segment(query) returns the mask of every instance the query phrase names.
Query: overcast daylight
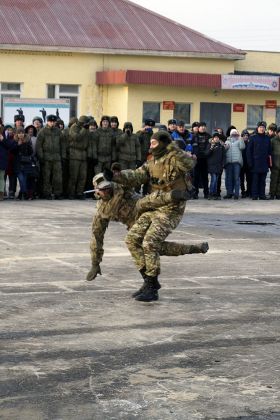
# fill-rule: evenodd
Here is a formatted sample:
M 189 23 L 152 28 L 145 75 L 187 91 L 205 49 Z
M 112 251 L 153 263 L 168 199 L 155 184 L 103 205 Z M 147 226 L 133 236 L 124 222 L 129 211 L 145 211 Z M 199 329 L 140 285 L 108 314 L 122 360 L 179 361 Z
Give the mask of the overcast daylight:
M 265 3 L 260 0 L 237 0 L 233 1 L 215 0 L 210 1 L 206 0 L 174 0 L 171 2 L 167 2 L 156 0 L 134 0 L 133 2 L 158 13 L 186 26 L 202 33 L 221 42 L 226 43 L 234 47 L 246 50 L 273 51 L 280 51 L 280 27 L 279 23 L 280 13 L 280 4 L 278 0 L 267 0 Z

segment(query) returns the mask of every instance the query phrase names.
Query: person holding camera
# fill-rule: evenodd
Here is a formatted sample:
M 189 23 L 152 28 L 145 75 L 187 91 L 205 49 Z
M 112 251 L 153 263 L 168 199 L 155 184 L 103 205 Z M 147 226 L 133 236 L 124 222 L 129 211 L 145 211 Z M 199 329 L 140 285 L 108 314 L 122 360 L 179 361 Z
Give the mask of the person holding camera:
M 123 129 L 123 134 L 116 138 L 116 144 L 117 160 L 120 164 L 122 170 L 127 169 L 134 169 L 141 165 L 141 151 L 140 146 L 139 139 L 137 135 L 133 133 L 133 127 L 131 122 L 125 122 Z
M 69 134 L 69 142 L 68 146 L 69 150 L 69 183 L 68 185 L 69 199 L 73 199 L 76 198 L 80 199 L 84 199 L 85 197 L 83 193 L 85 187 L 87 174 L 87 162 L 89 142 L 89 118 L 83 114 L 79 119 L 77 123 L 75 123 L 70 127 Z

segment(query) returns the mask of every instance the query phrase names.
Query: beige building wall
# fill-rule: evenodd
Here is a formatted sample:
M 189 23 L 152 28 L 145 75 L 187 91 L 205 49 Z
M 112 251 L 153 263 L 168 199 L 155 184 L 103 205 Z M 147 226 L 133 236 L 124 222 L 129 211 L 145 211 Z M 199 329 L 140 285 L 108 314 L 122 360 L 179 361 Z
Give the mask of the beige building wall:
M 245 103 L 245 112 L 241 113 L 232 112 L 232 123 L 241 129 L 247 126 L 247 105 L 264 105 L 266 99 L 276 99 L 280 104 L 280 92 L 240 91 L 218 91 L 210 89 L 135 85 L 123 86 L 96 86 L 96 72 L 106 70 L 137 70 L 220 74 L 233 73 L 235 69 L 241 71 L 280 72 L 280 53 L 248 52 L 245 60 L 204 59 L 190 58 L 125 56 L 77 53 L 7 51 L 1 50 L 0 55 L 1 63 L 0 82 L 22 83 L 21 98 L 47 98 L 47 84 L 74 84 L 80 86 L 78 109 L 78 114 L 93 115 L 99 121 L 102 114 L 115 115 L 119 117 L 121 126 L 126 121 L 131 121 L 136 129 L 141 128 L 143 101 L 154 102 L 172 101 L 192 104 L 191 111 L 191 121 L 200 120 L 200 102 L 221 103 Z M 275 121 L 275 110 L 265 110 L 264 117 L 268 123 Z M 165 111 L 161 109 L 161 122 L 165 124 L 168 119 L 173 117 L 173 111 Z

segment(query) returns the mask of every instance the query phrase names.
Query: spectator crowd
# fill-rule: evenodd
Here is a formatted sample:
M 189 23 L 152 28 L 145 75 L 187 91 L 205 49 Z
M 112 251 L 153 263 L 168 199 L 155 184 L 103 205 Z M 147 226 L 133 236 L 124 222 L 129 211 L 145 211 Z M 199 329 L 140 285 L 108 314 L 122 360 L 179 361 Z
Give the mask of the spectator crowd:
M 45 127 L 41 117 L 34 117 L 31 125 L 24 127 L 24 115 L 19 114 L 14 116 L 14 125 L 4 125 L 0 118 L 0 200 L 9 199 L 26 200 L 41 199 L 85 199 L 84 190 L 92 190 L 92 180 L 95 174 L 111 168 L 112 163 L 118 162 L 122 169 L 134 169 L 140 166 L 149 158 L 150 140 L 156 128 L 154 119 L 146 119 L 142 128 L 135 133 L 132 123 L 126 122 L 120 130 L 118 117 L 102 116 L 99 126 L 94 118 L 82 115 L 78 118 L 71 118 L 68 127 L 64 127 L 64 122 L 55 115 L 48 115 Z M 190 176 L 193 184 L 192 199 L 199 199 L 199 189 L 203 189 L 203 198 L 210 200 L 221 200 L 222 175 L 224 171 L 226 195 L 222 198 L 229 199 L 249 198 L 253 200 L 280 199 L 280 128 L 273 124 L 267 125 L 265 121 L 260 121 L 252 133 L 245 129 L 240 133 L 236 127 L 230 126 L 225 133 L 218 127 L 211 134 L 207 132 L 206 122 L 193 122 L 190 130 L 186 129 L 186 122 L 170 119 L 166 125 L 159 125 L 159 130 L 168 132 L 173 142 L 196 160 L 196 164 Z M 269 197 L 265 192 L 267 177 L 270 170 Z M 147 185 L 143 185 L 141 191 L 143 195 L 148 193 Z

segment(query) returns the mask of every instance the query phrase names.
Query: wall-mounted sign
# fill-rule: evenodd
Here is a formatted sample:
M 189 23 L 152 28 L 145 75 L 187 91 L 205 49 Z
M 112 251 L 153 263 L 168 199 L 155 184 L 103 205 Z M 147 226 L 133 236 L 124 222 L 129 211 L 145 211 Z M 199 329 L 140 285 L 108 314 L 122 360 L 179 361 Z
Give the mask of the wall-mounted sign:
M 245 110 L 245 104 L 239 103 L 234 103 L 233 106 L 233 112 L 244 112 Z
M 175 108 L 175 102 L 173 101 L 163 101 L 163 110 L 174 110 Z
M 279 91 L 279 77 L 275 76 L 267 76 L 245 75 L 222 75 L 222 79 L 221 83 L 222 85 L 222 89 L 245 90 L 251 90 L 272 91 Z
M 25 120 L 25 126 L 32 124 L 32 121 L 35 116 L 41 117 L 45 125 L 48 114 L 53 114 L 64 121 L 65 125 L 68 125 L 69 120 L 70 104 L 70 99 L 37 99 L 29 98 L 25 99 L 21 98 L 7 98 L 9 97 L 3 99 L 3 115 L 5 123 L 14 124 L 14 115 L 23 115 Z
M 268 109 L 276 109 L 277 107 L 277 100 L 266 100 L 265 103 L 265 108 Z

